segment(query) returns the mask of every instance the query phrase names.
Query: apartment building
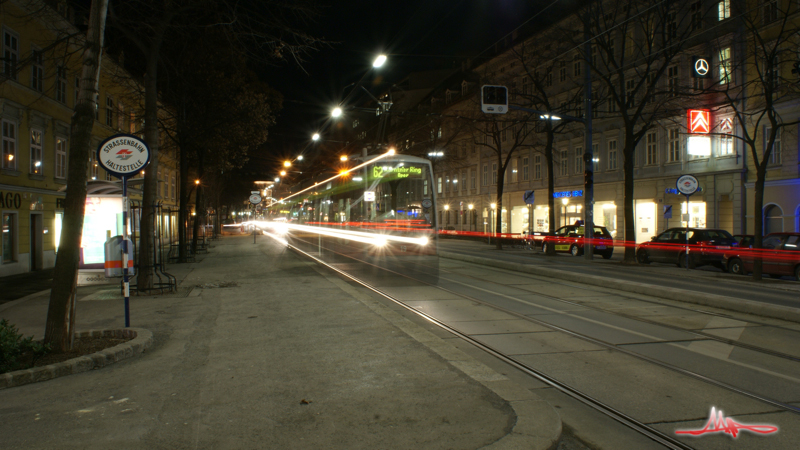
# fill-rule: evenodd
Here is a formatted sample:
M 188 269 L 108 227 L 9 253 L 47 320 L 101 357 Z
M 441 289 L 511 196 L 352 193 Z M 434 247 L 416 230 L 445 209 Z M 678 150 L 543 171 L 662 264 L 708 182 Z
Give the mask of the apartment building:
M 66 1 L 10 1 L 0 2 L 0 30 L 2 34 L 3 56 L 0 78 L 0 126 L 2 133 L 2 166 L 0 170 L 0 211 L 2 222 L 0 277 L 54 266 L 64 212 L 63 201 L 67 184 L 67 166 L 70 155 L 70 119 L 77 100 L 81 35 Z M 103 55 L 92 144 L 99 145 L 105 138 L 118 133 L 142 134 L 143 100 L 135 87 L 135 82 L 109 55 Z M 82 267 L 102 266 L 102 246 L 108 233 L 121 235 L 121 180 L 111 176 L 99 167 L 92 152 L 89 163 L 87 204 L 82 246 Z M 176 183 L 178 171 L 177 158 L 167 153 L 161 161 L 159 179 L 159 198 L 170 205 L 177 205 L 178 187 Z M 135 199 L 142 175 L 129 181 L 131 197 Z
M 430 139 L 417 138 L 418 152 L 439 160 L 433 184 L 439 198 L 440 226 L 457 230 L 517 233 L 550 229 L 547 156 L 544 144 L 545 119 L 557 128 L 552 146 L 555 228 L 583 219 L 586 140 L 583 123 L 566 121 L 567 117 L 584 118 L 583 94 L 587 68 L 583 51 L 590 52 L 593 76 L 591 162 L 594 172 L 594 223 L 605 226 L 618 240 L 624 237 L 626 122 L 643 96 L 652 96 L 642 115 L 648 126 L 631 127 L 642 134 L 632 153 L 634 238 L 640 243 L 668 228 L 677 226 L 716 227 L 735 233 L 752 233 L 755 168 L 751 150 L 742 137 L 752 136 L 758 127 L 756 152 L 762 154 L 769 123 L 742 119 L 760 110 L 758 87 L 765 83 L 753 61 L 757 52 L 742 36 L 758 32 L 768 35 L 782 13 L 746 2 L 732 7 L 729 0 L 677 2 L 658 18 L 667 23 L 661 27 L 680 50 L 659 61 L 659 52 L 644 53 L 655 33 L 637 11 L 642 2 L 617 2 L 595 12 L 589 48 L 581 44 L 586 41 L 582 25 L 570 16 L 563 22 L 524 36 L 514 35 L 498 46 L 498 52 L 451 78 L 418 104 L 416 109 L 443 117 L 441 126 L 429 120 Z M 799 231 L 797 124 L 781 129 L 768 164 L 763 215 L 766 231 Z M 523 116 L 513 109 L 503 119 L 480 113 L 479 85 L 503 85 L 509 89 L 509 104 L 539 110 L 542 114 Z M 785 122 L 796 120 L 800 98 L 791 87 L 793 60 L 787 57 L 770 73 L 776 84 L 783 83 L 773 106 Z M 685 173 L 697 176 L 702 190 L 688 198 L 676 192 L 676 179 Z M 465 126 L 464 122 L 502 123 L 495 134 L 476 132 L 476 126 Z M 693 129 L 688 117 L 691 110 L 704 111 L 705 129 Z M 392 138 L 404 143 L 413 132 L 397 120 Z M 745 101 L 730 102 L 726 94 L 737 88 L 751 90 Z M 698 77 L 693 67 L 699 58 L 707 62 L 707 72 Z M 497 205 L 498 180 L 504 178 L 502 207 Z M 745 25 L 740 19 L 747 4 L 754 17 Z M 619 85 L 608 87 L 597 73 L 605 73 Z M 787 2 L 789 21 L 795 23 L 796 6 Z M 493 217 L 502 217 L 502 229 L 494 230 Z M 622 71 L 611 73 L 612 64 L 624 63 Z M 547 114 L 564 118 L 560 124 L 545 118 Z M 512 147 L 505 174 L 499 174 Z M 500 160 L 494 149 L 505 145 Z M 518 132 L 524 127 L 532 127 L 532 132 Z

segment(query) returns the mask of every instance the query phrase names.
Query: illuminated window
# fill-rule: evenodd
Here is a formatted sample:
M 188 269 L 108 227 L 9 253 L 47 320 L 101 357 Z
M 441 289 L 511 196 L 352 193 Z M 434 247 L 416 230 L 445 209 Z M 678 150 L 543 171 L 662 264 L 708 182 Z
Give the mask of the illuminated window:
M 54 175 L 56 178 L 65 179 L 67 172 L 67 143 L 66 139 L 61 137 L 56 137 L 55 156 L 55 170 Z
M 727 47 L 719 50 L 718 54 L 719 68 L 719 84 L 726 84 L 731 82 L 731 47 Z
M 2 124 L 2 169 L 11 170 L 16 170 L 17 166 L 17 124 L 3 119 Z
M 730 0 L 723 0 L 718 3 L 718 20 L 721 21 L 730 18 Z
M 39 130 L 31 130 L 30 151 L 30 174 L 41 175 L 43 172 L 42 137 L 42 132 Z

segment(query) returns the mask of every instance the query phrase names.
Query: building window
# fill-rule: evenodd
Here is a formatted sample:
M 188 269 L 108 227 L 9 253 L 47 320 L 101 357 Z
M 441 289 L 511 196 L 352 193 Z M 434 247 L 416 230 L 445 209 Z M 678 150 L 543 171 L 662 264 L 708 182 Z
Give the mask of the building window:
M 54 175 L 56 178 L 65 179 L 67 172 L 67 142 L 65 138 L 58 137 L 56 138 L 55 153 L 55 170 Z
M 617 140 L 610 140 L 607 145 L 608 151 L 608 167 L 607 165 L 608 170 L 617 170 Z
M 31 61 L 31 88 L 39 92 L 43 92 L 43 80 L 44 76 L 43 55 L 40 50 L 32 50 Z
M 655 165 L 659 162 L 658 158 L 657 131 L 653 131 L 646 134 L 646 165 Z
M 31 130 L 30 153 L 30 174 L 42 175 L 43 171 L 42 137 L 42 132 L 39 130 Z
M 529 159 L 528 157 L 524 157 L 523 159 L 522 157 L 522 180 L 524 181 L 528 181 L 529 179 Z
M 518 158 L 517 160 L 516 158 L 512 160 L 511 165 L 511 182 L 515 184 L 518 180 Z
M 552 87 L 553 81 L 553 79 L 552 72 L 548 72 L 545 77 L 545 83 L 546 87 Z
M 14 245 L 16 240 L 16 219 L 17 215 L 14 213 L 3 213 L 2 218 L 2 247 L 3 263 L 10 263 L 16 261 L 14 249 Z
M 7 30 L 3 30 L 3 76 L 16 80 L 16 76 L 19 53 L 19 40 L 16 35 Z
M 466 141 L 462 141 L 461 144 L 461 156 L 462 158 L 466 158 L 467 154 L 467 150 L 466 149 L 467 143 Z
M 461 172 L 460 185 L 460 190 L 465 192 L 467 189 L 467 174 L 466 170 Z
M 2 165 L 2 169 L 11 170 L 16 170 L 17 166 L 17 127 L 16 123 L 4 120 L 2 122 L 2 148 L 3 152 L 2 156 L 3 160 Z
M 98 165 L 95 159 L 97 157 L 96 156 L 95 152 L 90 152 L 89 159 L 89 176 L 91 180 L 96 180 L 98 175 Z
M 353 121 L 352 128 L 354 129 L 358 127 L 359 125 L 359 121 L 360 120 L 356 119 Z
M 625 97 L 626 95 L 625 102 L 626 108 L 633 108 L 635 104 L 635 93 L 636 81 L 633 79 L 627 79 L 625 85 L 626 83 Z
M 581 76 L 583 61 L 577 57 L 576 58 L 573 62 L 573 77 L 577 77 Z
M 718 20 L 721 21 L 730 18 L 730 0 L 723 0 L 718 3 Z
M 498 164 L 493 162 L 492 167 L 492 185 L 496 185 L 498 180 Z
M 541 163 L 541 155 L 535 155 L 534 158 L 534 180 L 539 180 L 542 178 Z
M 733 122 L 732 118 L 725 118 L 720 121 L 719 130 L 721 134 L 719 138 L 719 145 L 718 156 L 725 156 L 733 154 Z
M 692 31 L 702 30 L 703 26 L 702 20 L 703 20 L 702 1 L 696 1 L 690 5 L 690 15 L 691 27 Z
M 776 21 L 778 18 L 778 0 L 764 0 L 763 5 L 763 23 L 766 24 Z
M 437 178 L 437 193 L 440 194 L 442 193 L 442 177 L 440 176 L 438 177 Z
M 563 176 L 567 176 L 568 174 L 568 154 L 567 150 L 561 150 L 560 153 L 560 175 Z
M 559 78 L 560 82 L 562 82 L 566 81 L 566 73 L 567 75 L 566 62 L 564 61 L 560 61 L 559 66 L 560 64 L 559 71 Z
M 731 82 L 731 47 L 727 47 L 719 50 L 718 54 L 719 68 L 719 84 L 726 84 Z
M 445 180 L 444 189 L 446 193 L 450 191 L 450 177 L 446 175 Z
M 668 162 L 677 162 L 681 160 L 681 146 L 679 128 L 673 128 L 669 129 L 668 144 Z
M 476 169 L 472 169 L 471 171 L 470 169 L 470 178 L 471 176 L 470 183 L 470 188 L 472 189 L 476 189 L 476 174 L 477 170 Z
M 679 75 L 679 68 L 676 64 L 672 66 L 668 67 L 667 75 L 668 83 L 668 96 L 673 97 L 677 96 L 679 91 L 679 84 L 680 80 Z
M 56 69 L 55 90 L 55 99 L 62 104 L 66 104 L 67 88 L 67 71 L 65 66 L 58 65 Z
M 575 160 L 575 173 L 580 174 L 584 172 L 583 155 L 583 147 L 576 147 L 574 152 Z
M 488 186 L 488 164 L 484 164 L 483 166 L 483 170 L 482 185 L 484 186 Z
M 775 140 L 773 144 L 769 159 L 770 164 L 777 165 L 782 164 L 782 160 L 781 131 L 781 127 L 776 130 Z M 770 127 L 766 127 L 764 134 L 765 140 L 768 141 L 770 135 L 772 130 Z M 766 142 L 765 143 L 766 148 Z
M 107 96 L 106 99 L 106 125 L 113 128 L 114 123 L 113 119 L 114 111 L 114 103 L 112 98 Z
M 667 40 L 671 40 L 677 38 L 677 12 L 672 11 L 667 14 L 665 28 L 667 36 Z
M 174 201 L 175 201 L 176 197 L 176 175 L 172 174 L 170 181 L 170 199 Z

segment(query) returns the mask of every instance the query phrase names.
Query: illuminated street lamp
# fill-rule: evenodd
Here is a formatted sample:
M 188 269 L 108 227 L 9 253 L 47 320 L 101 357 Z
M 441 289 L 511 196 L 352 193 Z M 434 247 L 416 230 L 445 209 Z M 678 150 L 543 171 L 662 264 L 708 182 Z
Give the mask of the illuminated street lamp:
M 280 174 L 282 176 L 286 176 L 287 172 L 285 171 L 281 171 Z
M 341 107 L 336 106 L 332 111 L 331 114 L 332 117 L 337 118 L 341 116 L 342 115 L 342 111 Z
M 304 159 L 303 155 L 298 155 L 297 158 L 298 161 L 302 161 Z
M 312 141 L 318 141 L 320 138 L 320 134 L 318 133 L 314 133 L 312 136 Z
M 291 162 L 287 160 L 288 161 L 284 161 L 283 166 L 289 168 L 287 167 L 291 167 L 292 163 Z
M 386 62 L 387 58 L 387 56 L 383 54 L 377 56 L 375 60 L 373 62 L 373 66 L 374 68 L 378 68 L 382 66 Z
M 340 157 L 340 161 L 345 162 L 349 159 L 348 158 L 347 155 L 343 155 Z

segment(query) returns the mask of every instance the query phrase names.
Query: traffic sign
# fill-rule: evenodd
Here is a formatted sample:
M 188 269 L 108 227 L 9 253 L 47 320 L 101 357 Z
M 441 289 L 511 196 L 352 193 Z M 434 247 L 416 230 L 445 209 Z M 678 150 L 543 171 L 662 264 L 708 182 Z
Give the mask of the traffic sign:
M 252 194 L 249 198 L 250 202 L 253 204 L 259 204 L 262 200 L 261 196 L 257 194 Z
M 532 190 L 526 190 L 523 195 L 523 199 L 525 203 L 530 205 L 534 204 L 534 191 Z
M 498 114 L 506 114 L 508 111 L 508 89 L 504 86 L 498 86 L 484 85 L 481 89 L 481 109 L 483 113 Z
M 683 175 L 679 177 L 676 183 L 676 187 L 679 192 L 684 195 L 691 195 L 697 192 L 699 187 L 699 183 L 697 179 L 692 175 Z

